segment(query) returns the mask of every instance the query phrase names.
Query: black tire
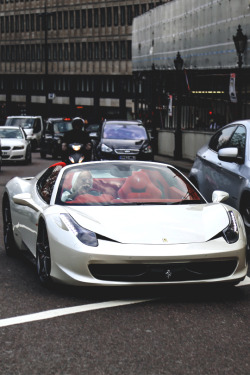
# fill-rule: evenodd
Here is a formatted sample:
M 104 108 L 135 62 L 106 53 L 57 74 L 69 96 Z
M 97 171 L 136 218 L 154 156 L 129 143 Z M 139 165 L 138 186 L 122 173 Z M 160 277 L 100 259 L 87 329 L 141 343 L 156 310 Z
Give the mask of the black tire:
M 50 287 L 52 283 L 51 276 L 50 277 L 51 267 L 51 259 L 49 243 L 47 231 L 47 229 L 44 221 L 43 221 L 39 224 L 39 228 L 36 246 L 36 264 L 38 277 L 40 281 L 43 286 Z
M 25 160 L 25 164 L 28 165 L 32 163 L 32 155 L 31 150 L 29 147 L 26 152 Z
M 16 256 L 17 254 L 17 247 L 14 238 L 12 223 L 11 213 L 9 200 L 6 196 L 3 200 L 2 214 L 3 218 L 3 224 L 4 242 L 5 250 L 7 255 L 10 256 Z

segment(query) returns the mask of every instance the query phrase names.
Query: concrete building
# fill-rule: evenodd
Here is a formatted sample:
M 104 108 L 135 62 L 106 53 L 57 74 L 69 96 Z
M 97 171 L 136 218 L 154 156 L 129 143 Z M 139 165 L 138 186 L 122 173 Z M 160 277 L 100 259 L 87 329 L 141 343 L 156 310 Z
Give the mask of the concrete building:
M 132 23 L 134 18 L 161 4 L 166 1 L 146 0 L 107 1 L 93 0 L 0 0 L 0 94 L 1 116 L 19 114 L 41 114 L 45 116 L 67 116 L 80 115 L 94 121 L 98 120 L 102 117 L 130 117 L 134 111 L 133 105 L 134 89 L 131 55 Z

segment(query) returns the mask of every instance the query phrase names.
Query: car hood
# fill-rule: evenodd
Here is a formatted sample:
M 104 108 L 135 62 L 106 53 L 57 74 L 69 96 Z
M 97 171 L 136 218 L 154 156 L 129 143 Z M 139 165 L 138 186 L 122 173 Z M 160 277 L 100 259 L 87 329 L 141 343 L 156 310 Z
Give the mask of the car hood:
M 204 204 L 200 205 L 162 206 L 157 205 L 153 206 L 144 205 L 136 206 L 111 206 L 71 207 L 66 209 L 71 216 L 82 226 L 101 235 L 122 243 L 161 244 L 165 243 L 170 244 L 197 242 L 202 242 L 207 241 L 216 235 L 229 225 L 229 221 L 226 209 L 222 204 Z
M 113 149 L 131 149 L 131 148 L 140 150 L 144 145 L 149 143 L 149 141 L 147 140 L 129 140 L 111 139 L 104 139 L 100 142 L 102 143 Z
M 1 138 L 1 147 L 6 146 L 11 146 L 9 147 L 17 146 L 21 146 L 25 145 L 25 141 L 24 139 L 10 138 Z

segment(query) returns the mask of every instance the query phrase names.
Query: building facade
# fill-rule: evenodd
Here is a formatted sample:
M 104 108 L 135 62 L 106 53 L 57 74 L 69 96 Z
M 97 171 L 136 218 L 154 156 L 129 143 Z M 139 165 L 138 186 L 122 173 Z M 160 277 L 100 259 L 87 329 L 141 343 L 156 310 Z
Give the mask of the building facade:
M 137 89 L 136 94 L 136 112 L 143 117 L 152 117 L 157 127 L 163 129 L 170 129 L 180 126 L 184 129 L 209 129 L 212 123 L 214 127 L 223 125 L 240 117 L 245 118 L 250 118 L 250 57 L 248 40 L 250 36 L 250 5 L 249 0 L 176 0 L 156 8 L 137 18 L 133 21 L 132 42 L 132 67 Z M 235 49 L 238 41 L 238 47 L 244 47 L 240 53 Z M 177 55 L 182 65 L 178 71 Z
M 52 116 L 72 116 L 79 115 L 93 121 L 98 121 L 103 117 L 132 117 L 134 110 L 134 82 L 132 72 L 132 24 L 134 18 L 160 5 L 164 1 L 148 0 L 104 1 L 94 0 L 13 0 L 0 0 L 0 91 L 1 121 L 6 115 L 25 114 L 39 114 L 45 117 Z

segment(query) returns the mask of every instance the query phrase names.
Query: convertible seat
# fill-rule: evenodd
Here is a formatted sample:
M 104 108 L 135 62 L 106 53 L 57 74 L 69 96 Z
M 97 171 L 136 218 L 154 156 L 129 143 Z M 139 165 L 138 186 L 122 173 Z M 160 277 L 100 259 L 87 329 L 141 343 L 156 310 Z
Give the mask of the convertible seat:
M 137 172 L 133 172 L 131 176 L 127 178 L 123 186 L 119 189 L 118 194 L 119 198 L 129 198 L 133 199 L 140 198 L 144 199 L 151 198 L 159 199 L 162 197 L 162 193 L 150 180 L 148 176 L 145 172 L 141 171 Z

